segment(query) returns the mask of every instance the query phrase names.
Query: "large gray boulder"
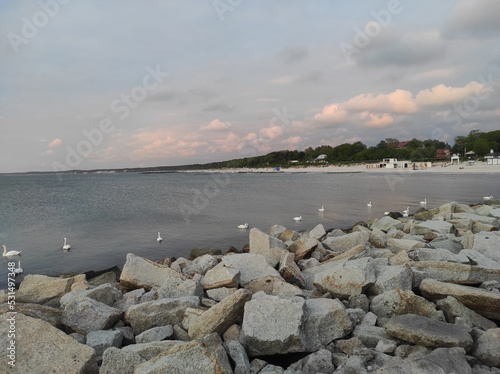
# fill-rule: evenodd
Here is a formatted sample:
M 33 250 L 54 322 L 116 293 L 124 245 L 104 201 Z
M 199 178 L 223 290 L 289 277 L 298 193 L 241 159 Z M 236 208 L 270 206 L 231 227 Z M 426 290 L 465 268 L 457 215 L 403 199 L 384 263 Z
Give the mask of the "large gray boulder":
M 279 272 L 285 281 L 296 286 L 301 288 L 305 288 L 305 282 L 301 274 L 301 271 L 294 259 L 294 253 L 286 253 L 282 258 L 279 265 Z
M 230 326 L 241 319 L 243 312 L 245 303 L 251 298 L 251 292 L 245 289 L 240 289 L 200 315 L 189 327 L 188 333 L 191 339 L 197 339 L 214 332 L 221 334 Z
M 102 356 L 104 352 L 107 348 L 114 347 L 118 348 L 121 346 L 123 338 L 123 332 L 119 330 L 102 330 L 98 331 L 93 331 L 87 334 L 86 340 L 86 344 L 91 347 L 95 350 L 98 362 L 102 360 Z
M 412 289 L 413 277 L 413 273 L 410 267 L 406 265 L 402 265 L 398 266 L 376 266 L 375 270 L 376 274 L 376 282 L 367 290 L 369 294 L 376 295 L 392 290 L 399 289 L 404 291 Z
M 291 244 L 288 248 L 290 252 L 294 253 L 295 257 L 295 261 L 297 262 L 305 258 L 310 256 L 311 252 L 318 247 L 319 243 L 317 239 L 309 237 L 302 237 Z
M 200 298 L 204 296 L 203 288 L 200 283 L 190 279 L 186 280 L 182 280 L 179 278 L 170 278 L 165 281 L 162 287 L 158 288 L 158 299 L 171 298 L 177 298 L 187 296 L 195 296 Z
M 204 290 L 209 290 L 218 288 L 222 287 L 233 288 L 238 286 L 240 279 L 240 272 L 239 270 L 229 266 L 226 266 L 225 263 L 219 263 L 218 265 L 208 271 L 202 279 L 201 284 Z
M 303 326 L 306 318 L 306 304 L 304 299 L 299 297 L 286 298 L 281 298 L 261 293 L 257 293 L 245 306 L 240 341 L 246 349 L 250 357 L 265 355 L 284 354 L 296 352 L 304 352 L 308 351 L 306 338 L 303 330 Z
M 153 327 L 169 325 L 174 325 L 182 322 L 183 317 L 185 310 L 189 307 L 195 307 L 199 305 L 199 298 L 195 296 L 190 296 L 188 297 L 182 297 L 173 299 L 169 298 L 147 302 L 129 307 L 125 313 L 124 320 L 131 325 L 136 335 Z
M 462 256 L 466 256 L 469 260 L 471 264 L 479 266 L 483 268 L 492 269 L 500 269 L 500 263 L 486 256 L 480 252 L 476 250 L 470 249 L 465 249 L 458 253 Z
M 275 267 L 279 262 L 283 254 L 287 252 L 286 245 L 280 240 L 272 236 L 268 235 L 260 230 L 256 228 L 251 228 L 249 236 L 249 247 L 250 245 L 249 254 L 258 254 L 264 256 L 267 262 L 271 267 Z
M 239 285 L 243 287 L 252 280 L 268 276 L 276 277 L 282 279 L 278 271 L 273 267 L 269 265 L 264 256 L 257 254 L 246 253 L 244 254 L 232 254 L 224 256 L 221 263 L 225 265 L 224 266 L 238 270 L 240 273 Z
M 408 252 L 418 248 L 421 248 L 426 246 L 426 244 L 420 241 L 409 239 L 403 239 L 389 238 L 387 242 L 388 247 L 393 253 L 397 253 L 402 250 Z
M 304 326 L 304 331 L 308 347 L 308 351 L 312 352 L 324 347 L 333 341 L 344 337 L 350 333 L 353 327 L 350 319 L 345 310 L 345 306 L 337 299 L 330 299 L 320 298 L 306 300 L 306 318 Z
M 340 236 L 327 236 L 322 242 L 323 245 L 325 245 L 332 250 L 338 252 L 345 252 L 354 247 L 361 244 L 364 244 L 369 241 L 370 235 L 369 233 L 357 231 L 352 233 Z
M 472 309 L 468 308 L 452 296 L 449 296 L 444 299 L 438 300 L 436 304 L 437 308 L 443 311 L 449 323 L 455 323 L 457 317 L 465 318 L 472 323 L 472 325 L 484 330 L 493 329 L 497 327 L 495 323 L 475 312 Z
M 480 361 L 489 366 L 496 367 L 500 367 L 500 328 L 496 328 L 485 331 L 477 341 L 477 346 L 473 353 Z
M 162 353 L 150 360 L 136 366 L 134 374 L 176 373 L 191 374 L 211 374 L 215 373 L 222 374 L 233 374 L 229 359 L 220 339 L 219 335 L 214 333 L 203 338 L 176 347 Z
M 156 341 L 160 341 L 168 339 L 172 337 L 174 333 L 173 326 L 171 325 L 167 325 L 165 326 L 161 326 L 152 328 L 143 332 L 135 337 L 135 341 L 139 344 L 142 343 L 146 343 Z
M 68 293 L 61 297 L 60 302 L 61 307 L 64 308 L 68 304 L 73 302 L 77 302 L 87 297 L 93 299 L 106 305 L 111 306 L 119 299 L 123 296 L 121 292 L 116 288 L 108 283 L 106 283 L 91 289 L 85 290 L 75 290 Z
M 371 258 L 360 258 L 362 259 L 343 262 L 329 262 L 306 270 L 302 272 L 308 289 L 316 288 L 322 292 L 329 292 L 332 296 L 337 298 L 346 299 L 353 295 L 360 294 L 367 288 L 374 284 L 376 280 L 375 271 L 375 267 L 371 262 Z
M 500 262 L 500 232 L 480 232 L 475 234 L 474 239 L 474 245 L 472 249 L 476 250 L 484 255 L 489 258 L 497 262 Z
M 216 266 L 218 262 L 216 258 L 209 254 L 205 254 L 205 255 L 198 257 L 185 267 L 182 269 L 182 273 L 191 275 L 196 274 L 205 275 L 207 271 L 211 269 Z
M 15 311 L 23 314 L 27 316 L 40 319 L 45 321 L 49 323 L 55 327 L 61 328 L 62 310 L 42 305 L 29 303 L 15 303 Z M 9 304 L 5 303 L 6 304 L 0 305 L 0 315 L 4 315 L 7 316 L 9 311 L 11 311 Z
M 313 229 L 309 231 L 309 235 L 311 238 L 320 239 L 326 234 L 326 232 L 323 225 L 321 224 L 316 225 Z
M 43 275 L 32 275 L 30 274 L 25 276 L 16 294 L 16 302 L 23 303 L 45 304 L 52 307 L 59 307 L 60 298 L 65 294 L 71 291 L 71 287 L 74 283 L 85 279 L 84 275 L 74 277 L 64 278 L 51 277 Z
M 238 374 L 239 373 L 243 374 L 244 373 L 250 373 L 251 367 L 250 369 L 250 364 L 248 356 L 244 348 L 239 341 L 235 340 L 229 340 L 224 342 L 224 347 L 229 356 L 234 364 L 235 368 L 234 369 L 234 373 Z
M 432 300 L 437 300 L 452 296 L 464 305 L 485 317 L 498 320 L 500 319 L 500 294 L 474 287 L 454 284 L 442 282 L 431 279 L 426 279 L 420 283 L 420 290 L 425 298 Z
M 77 374 L 97 374 L 98 370 L 94 349 L 78 342 L 72 337 L 42 320 L 26 316 L 19 312 L 14 315 L 3 315 L 0 319 L 0 330 L 4 333 L 0 334 L 0 348 L 3 353 L 0 358 L 0 362 L 3 372 L 22 373 L 54 373 Z M 9 356 L 12 337 L 7 334 L 11 325 L 9 318 L 15 318 L 15 367 L 9 366 L 8 362 L 13 359 Z
M 443 321 L 445 320 L 442 312 L 436 310 L 435 305 L 424 298 L 415 294 L 410 290 L 402 291 L 404 290 L 396 289 L 378 295 L 374 297 L 370 305 L 371 311 L 377 315 L 379 319 L 379 322 L 386 322 L 385 320 L 394 316 L 408 314 L 422 315 L 436 320 Z
M 392 317 L 385 326 L 385 330 L 387 334 L 393 337 L 407 341 L 417 345 L 421 345 L 434 348 L 445 347 L 461 347 L 468 351 L 473 347 L 473 341 L 468 328 L 461 326 L 438 321 L 424 316 L 412 314 L 407 314 Z
M 430 220 L 432 221 L 427 221 L 419 222 L 415 225 L 414 230 L 412 233 L 418 235 L 424 235 L 428 231 L 430 231 L 439 234 L 443 234 L 445 235 L 454 232 L 454 226 L 450 223 L 446 221 L 434 221 Z
M 386 232 L 395 227 L 401 223 L 399 220 L 394 219 L 389 216 L 384 216 L 373 223 L 370 228 L 373 230 L 376 229 Z
M 105 330 L 110 328 L 116 322 L 122 318 L 123 314 L 121 310 L 114 308 L 93 299 L 87 297 L 67 303 L 64 308 L 61 321 L 64 325 L 69 327 L 76 332 L 83 334 L 87 334 L 92 331 Z
M 396 341 L 396 340 L 387 335 L 385 329 L 382 327 L 361 324 L 354 327 L 352 334 L 353 338 L 357 338 L 365 347 L 372 348 L 376 347 L 380 341 Z
M 126 255 L 126 262 L 120 276 L 120 283 L 126 287 L 133 288 L 143 288 L 148 291 L 154 287 L 159 288 L 170 278 L 174 277 L 183 280 L 188 279 L 187 276 L 172 269 L 135 255 L 132 252 Z
M 332 353 L 328 350 L 323 348 L 311 354 L 300 360 L 295 362 L 288 367 L 288 371 L 293 370 L 289 373 L 294 373 L 296 372 L 306 374 L 329 373 L 333 373 L 335 369 L 333 361 Z

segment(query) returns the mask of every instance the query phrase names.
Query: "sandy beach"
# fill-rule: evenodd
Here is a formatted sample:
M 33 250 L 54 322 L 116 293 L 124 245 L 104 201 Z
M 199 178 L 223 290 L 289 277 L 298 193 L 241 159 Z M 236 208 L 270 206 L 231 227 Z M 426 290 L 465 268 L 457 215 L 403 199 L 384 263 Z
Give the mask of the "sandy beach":
M 279 172 L 284 173 L 358 173 L 362 172 L 373 173 L 413 173 L 417 172 L 422 173 L 460 174 L 489 173 L 500 173 L 500 165 L 488 165 L 483 162 L 477 162 L 473 165 L 469 165 L 462 163 L 453 165 L 435 164 L 432 167 L 412 169 L 413 168 L 368 168 L 366 164 L 353 165 L 349 166 L 335 166 L 331 165 L 325 166 L 293 167 L 287 168 L 283 168 L 278 171 L 273 168 L 241 168 L 223 169 L 195 170 L 190 170 L 185 172 L 216 172 L 239 173 L 275 173 Z

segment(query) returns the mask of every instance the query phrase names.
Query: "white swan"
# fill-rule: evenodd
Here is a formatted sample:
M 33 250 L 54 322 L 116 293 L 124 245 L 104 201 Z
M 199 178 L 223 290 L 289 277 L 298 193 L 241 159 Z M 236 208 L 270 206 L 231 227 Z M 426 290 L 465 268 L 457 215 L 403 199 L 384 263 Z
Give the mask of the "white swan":
M 484 199 L 482 200 L 487 201 L 492 200 L 495 198 L 492 196 L 486 196 L 482 198 Z
M 421 201 L 420 204 L 421 207 L 425 207 L 427 205 L 427 201 L 425 197 L 424 201 Z
M 163 240 L 163 239 L 160 234 L 160 232 L 158 232 L 157 242 L 158 241 L 160 244 Z
M 23 272 L 23 268 L 22 270 L 20 263 L 20 259 L 18 262 L 18 267 L 13 270 L 15 271 L 12 271 L 16 274 L 19 274 Z
M 237 226 L 239 230 L 240 229 L 247 229 L 249 227 L 248 223 L 244 223 L 246 224 L 241 224 Z
M 8 251 L 7 253 L 7 249 L 6 245 L 2 245 L 3 249 L 3 256 L 7 257 L 8 256 L 12 256 L 21 255 L 19 254 L 23 251 L 14 251 L 16 250 Z
M 408 206 L 407 209 L 403 210 L 404 215 L 405 214 L 408 214 L 410 210 L 410 209 Z
M 68 250 L 72 248 L 71 247 L 68 243 L 67 245 L 67 238 L 64 238 L 64 243 L 63 248 L 64 250 Z
M 325 210 L 323 205 L 321 208 L 318 208 L 319 213 L 320 212 L 324 212 Z
M 390 211 L 387 211 L 383 213 L 385 214 L 383 215 L 388 216 L 391 212 Z
M 302 216 L 300 216 L 292 218 L 295 220 L 293 221 L 302 221 Z
M 367 205 L 368 207 L 372 207 L 372 202 L 370 201 Z

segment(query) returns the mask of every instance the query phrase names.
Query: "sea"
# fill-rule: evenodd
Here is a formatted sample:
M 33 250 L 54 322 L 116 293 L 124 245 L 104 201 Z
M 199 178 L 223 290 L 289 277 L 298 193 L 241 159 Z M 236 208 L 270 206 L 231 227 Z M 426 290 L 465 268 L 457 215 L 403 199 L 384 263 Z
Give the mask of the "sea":
M 8 263 L 20 261 L 24 272 L 16 277 L 17 284 L 28 274 L 58 275 L 64 273 L 82 273 L 90 270 L 99 271 L 114 266 L 123 267 L 128 252 L 154 261 L 170 257 L 188 257 L 193 248 L 219 248 L 224 254 L 230 246 L 241 248 L 249 241 L 249 230 L 238 229 L 237 225 L 248 223 L 250 227 L 266 231 L 275 223 L 297 231 L 310 230 L 320 223 L 327 229 L 336 228 L 345 229 L 357 222 L 382 217 L 385 211 L 400 211 L 410 206 L 410 213 L 419 209 L 420 202 L 427 198 L 427 208 L 430 209 L 451 201 L 468 204 L 481 203 L 484 196 L 500 196 L 499 174 L 444 174 L 407 171 L 403 173 L 375 172 L 357 173 L 195 173 L 99 173 L 54 175 L 50 174 L 26 174 L 0 175 L 0 244 L 6 245 L 8 250 L 22 251 L 20 256 L 2 258 L 0 269 L 0 289 L 5 289 L 7 284 Z M 64 237 L 72 247 L 68 252 L 62 249 Z M 162 243 L 157 242 L 158 231 L 163 239 Z M 296 222 L 293 218 L 301 215 L 303 220 Z M 324 205 L 324 213 L 317 210 Z

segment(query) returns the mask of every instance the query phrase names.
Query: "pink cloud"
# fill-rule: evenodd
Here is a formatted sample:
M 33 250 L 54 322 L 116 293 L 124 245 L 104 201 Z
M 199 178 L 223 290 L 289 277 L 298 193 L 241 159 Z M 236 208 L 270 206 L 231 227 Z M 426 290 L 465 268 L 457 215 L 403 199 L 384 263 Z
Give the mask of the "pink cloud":
M 314 114 L 314 119 L 318 121 L 324 122 L 337 123 L 341 123 L 345 121 L 347 116 L 347 112 L 343 109 L 340 108 L 339 104 L 334 104 L 327 106 L 325 106 L 321 112 L 315 115 Z
M 469 96 L 474 95 L 480 95 L 484 89 L 485 85 L 476 81 L 472 81 L 464 87 L 450 87 L 440 84 L 429 89 L 423 90 L 417 94 L 416 99 L 419 105 L 439 106 L 440 105 L 449 104 L 464 99 Z
M 361 94 L 349 100 L 345 103 L 345 108 L 349 111 L 357 111 L 385 112 L 399 114 L 409 114 L 416 113 L 418 108 L 411 92 L 399 89 L 389 94 L 380 94 L 376 95 L 372 94 Z
M 370 113 L 368 115 L 369 120 L 365 122 L 365 125 L 370 128 L 385 128 L 394 123 L 394 118 L 390 115 L 386 113 L 383 114 L 378 116 L 374 114 Z
M 281 126 L 277 125 L 276 126 L 268 127 L 259 130 L 259 136 L 263 138 L 272 139 L 270 140 L 277 138 L 282 135 L 283 135 L 284 132 Z
M 231 127 L 231 123 L 229 122 L 223 122 L 218 119 L 213 119 L 208 125 L 200 127 L 200 130 L 205 131 L 215 130 L 215 131 L 227 129 L 227 128 Z
M 52 142 L 51 141 L 48 145 L 49 148 L 53 148 L 58 146 L 62 144 L 62 140 L 58 138 L 54 139 Z
M 286 139 L 281 142 L 283 145 L 287 147 L 287 149 L 292 149 L 297 147 L 297 145 L 301 143 L 302 139 L 300 136 L 292 136 Z

